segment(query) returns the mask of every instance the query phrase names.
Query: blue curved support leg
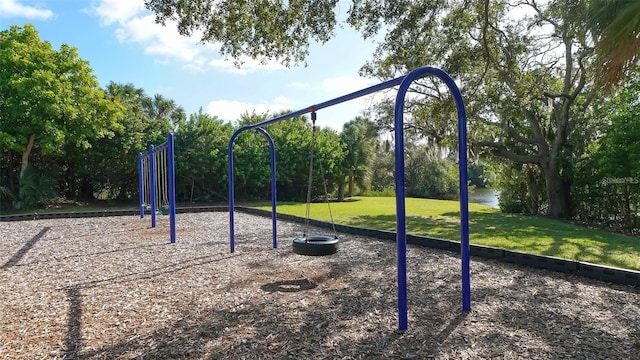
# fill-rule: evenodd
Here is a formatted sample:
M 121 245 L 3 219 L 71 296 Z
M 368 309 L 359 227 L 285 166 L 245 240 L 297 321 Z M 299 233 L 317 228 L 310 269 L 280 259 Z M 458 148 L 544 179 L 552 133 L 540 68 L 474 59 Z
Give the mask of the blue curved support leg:
M 404 77 L 400 85 L 396 98 L 394 113 L 395 139 L 396 143 L 395 151 L 396 193 L 396 212 L 397 224 L 396 228 L 397 238 L 398 304 L 399 330 L 408 330 L 406 267 L 406 232 L 404 174 L 404 136 L 403 132 L 404 120 L 404 99 L 411 83 L 420 78 L 430 75 L 437 76 L 447 85 L 455 101 L 458 115 L 458 132 L 459 172 L 461 227 L 462 296 L 462 305 L 463 311 L 470 311 L 470 252 L 468 223 L 467 148 L 466 126 L 467 120 L 463 99 L 458 87 L 450 76 L 442 70 L 431 67 L 422 67 L 414 70 Z
M 270 159 L 271 181 L 271 193 L 272 215 L 272 225 L 273 249 L 277 248 L 277 214 L 276 207 L 277 203 L 276 190 L 276 158 L 274 141 L 268 132 L 262 128 L 257 128 L 256 130 L 263 134 L 267 140 L 269 144 L 270 148 Z

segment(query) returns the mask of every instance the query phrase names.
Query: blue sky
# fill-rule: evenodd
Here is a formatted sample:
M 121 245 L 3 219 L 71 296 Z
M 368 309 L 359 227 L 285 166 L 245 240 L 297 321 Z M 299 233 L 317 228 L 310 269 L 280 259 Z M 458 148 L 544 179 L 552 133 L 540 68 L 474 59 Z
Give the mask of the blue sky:
M 154 23 L 154 15 L 144 8 L 144 0 L 58 0 L 52 1 L 32 0 L 0 0 L 0 31 L 14 25 L 32 24 L 39 30 L 41 40 L 49 41 L 57 50 L 62 42 L 77 48 L 81 58 L 89 62 L 102 87 L 111 82 L 132 83 L 150 95 L 158 93 L 174 100 L 190 114 L 202 107 L 204 111 L 230 121 L 236 120 L 245 111 L 268 112 L 272 113 L 286 109 L 297 110 L 337 97 L 379 82 L 375 80 L 359 77 L 358 70 L 372 55 L 375 46 L 371 41 L 362 39 L 357 32 L 349 28 L 340 29 L 334 39 L 323 45 L 313 44 L 307 61 L 308 65 L 286 68 L 274 61 L 263 64 L 249 60 L 239 69 L 219 54 L 215 44 L 198 45 L 198 38 L 181 37 L 172 23 L 164 27 Z M 364 98 L 318 111 L 318 124 L 323 127 L 330 127 L 340 131 L 344 123 L 354 118 L 372 102 L 372 98 Z M 349 2 L 341 2 L 339 16 L 345 17 Z

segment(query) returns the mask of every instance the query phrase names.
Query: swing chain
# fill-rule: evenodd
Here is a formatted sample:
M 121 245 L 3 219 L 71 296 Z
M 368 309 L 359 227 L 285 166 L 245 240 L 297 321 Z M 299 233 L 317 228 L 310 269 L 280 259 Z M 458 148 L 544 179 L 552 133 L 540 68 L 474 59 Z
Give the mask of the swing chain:
M 305 219 L 305 225 L 303 231 L 303 236 L 306 240 L 309 225 L 310 215 L 311 196 L 312 190 L 313 163 L 314 152 L 315 134 L 316 129 L 315 123 L 317 116 L 314 110 L 311 114 L 312 126 L 312 130 L 310 148 L 310 161 L 307 192 L 307 197 Z
M 310 210 L 312 189 L 313 167 L 314 152 L 316 131 L 316 122 L 317 116 L 315 111 L 311 111 L 312 131 L 310 149 L 310 161 L 308 181 L 305 225 L 302 237 L 307 238 L 307 231 L 309 226 L 310 216 Z M 321 160 L 319 163 L 325 196 L 325 200 L 327 204 L 335 240 L 338 239 L 337 232 L 336 230 L 331 208 L 330 203 L 326 178 L 322 164 Z

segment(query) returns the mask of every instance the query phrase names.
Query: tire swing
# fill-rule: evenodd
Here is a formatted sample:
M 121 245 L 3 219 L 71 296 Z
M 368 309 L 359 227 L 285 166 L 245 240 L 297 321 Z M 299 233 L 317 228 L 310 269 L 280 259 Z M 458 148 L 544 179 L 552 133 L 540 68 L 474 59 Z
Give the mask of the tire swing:
M 312 130 L 310 150 L 310 162 L 307 193 L 306 214 L 303 236 L 294 239 L 292 245 L 293 252 L 297 254 L 311 256 L 321 256 L 335 254 L 338 250 L 338 238 L 334 223 L 330 205 L 326 181 L 321 161 L 320 167 L 325 195 L 325 199 L 327 204 L 334 234 L 333 236 L 319 235 L 308 235 L 309 224 L 312 186 L 313 163 L 314 153 L 314 147 L 316 127 L 315 128 L 316 114 L 314 110 L 311 113 L 312 126 Z

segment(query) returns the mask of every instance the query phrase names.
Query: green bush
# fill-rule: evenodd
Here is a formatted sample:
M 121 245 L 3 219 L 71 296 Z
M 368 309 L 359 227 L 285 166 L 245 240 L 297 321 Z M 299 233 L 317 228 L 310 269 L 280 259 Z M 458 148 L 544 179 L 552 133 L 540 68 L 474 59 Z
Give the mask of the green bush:
M 57 182 L 52 178 L 43 173 L 31 168 L 28 168 L 20 180 L 20 187 L 18 201 L 13 204 L 16 209 L 29 209 L 49 205 L 53 199 L 58 198 L 58 193 Z

